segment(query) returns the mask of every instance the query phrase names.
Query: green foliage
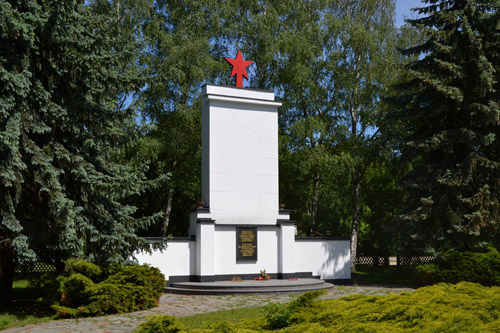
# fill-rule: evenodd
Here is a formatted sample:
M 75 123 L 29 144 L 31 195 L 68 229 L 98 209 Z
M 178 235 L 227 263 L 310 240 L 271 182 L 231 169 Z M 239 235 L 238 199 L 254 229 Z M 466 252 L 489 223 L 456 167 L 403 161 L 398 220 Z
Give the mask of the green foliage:
M 65 275 L 69 276 L 73 274 L 78 273 L 94 281 L 99 281 L 102 273 L 102 268 L 97 265 L 93 263 L 82 260 L 69 259 L 65 263 Z
M 319 290 L 315 291 L 311 291 L 304 293 L 290 303 L 286 305 L 271 304 L 266 307 L 266 328 L 273 330 L 289 327 L 293 323 L 308 321 L 308 317 L 312 316 L 312 313 L 318 310 L 318 302 L 316 301 L 318 297 L 326 293 L 326 290 Z
M 130 35 L 117 33 L 120 17 L 112 10 L 97 12 L 95 6 L 83 4 L 80 0 L 62 1 L 0 1 L 0 133 L 0 213 L 0 249 L 5 246 L 13 255 L 12 263 L 38 259 L 52 263 L 57 267 L 67 258 L 81 258 L 95 262 L 124 262 L 139 248 L 149 249 L 151 245 L 136 234 L 160 216 L 155 211 L 146 217 L 134 216 L 136 207 L 122 203 L 130 196 L 141 193 L 148 186 L 141 169 L 121 165 L 111 160 L 119 149 L 128 145 L 133 137 L 127 129 L 135 126 L 135 112 L 118 101 L 119 97 L 140 89 L 144 84 L 134 58 L 135 42 Z M 1 278 L 1 284 L 8 284 L 8 279 Z M 8 273 L 5 267 L 0 278 Z M 0 290 L 7 290 L 8 286 L 2 285 Z
M 39 294 L 39 290 L 32 286 L 29 280 L 25 279 L 15 279 L 13 285 L 13 302 L 8 306 L 0 306 L 0 331 L 6 330 L 6 329 L 28 325 L 46 321 L 53 320 L 55 314 L 50 307 L 45 304 L 40 304 L 37 300 Z M 57 294 L 57 289 L 54 293 Z
M 144 287 L 146 295 L 153 299 L 158 299 L 163 292 L 163 289 L 165 285 L 165 278 L 158 268 L 150 267 L 146 265 L 139 266 L 135 265 L 125 266 L 119 271 L 110 276 L 106 281 L 111 284 L 124 285 L 132 285 Z
M 308 308 L 312 308 L 315 303 L 320 296 L 325 294 L 328 292 L 325 290 L 314 290 L 316 291 L 312 291 L 306 292 L 302 294 L 296 299 L 290 303 L 289 308 L 292 312 L 297 312 Z
M 271 330 L 275 330 L 287 327 L 291 325 L 291 313 L 289 309 L 286 305 L 274 304 L 270 304 L 265 307 L 266 317 L 266 327 Z
M 489 247 L 486 252 L 462 252 L 455 250 L 448 250 L 439 257 L 436 263 L 420 265 L 417 267 L 418 281 L 421 285 L 431 284 L 440 282 L 455 283 L 462 281 L 466 281 L 478 283 L 487 286 L 493 285 L 500 286 L 500 253 L 495 248 Z
M 466 250 L 477 250 L 492 242 L 498 242 L 500 233 L 500 159 L 499 120 L 500 108 L 500 65 L 497 60 L 500 49 L 500 32 L 497 27 L 499 8 L 498 1 L 483 0 L 475 1 L 423 0 L 427 6 L 418 10 L 423 17 L 409 22 L 414 26 L 424 29 L 425 40 L 418 45 L 407 49 L 404 53 L 418 58 L 408 67 L 409 76 L 401 86 L 393 110 L 393 124 L 405 129 L 399 138 L 402 157 L 413 166 L 404 183 L 409 195 L 399 220 L 404 224 L 406 248 L 413 249 L 432 248 L 436 251 L 444 251 L 451 248 Z
M 42 276 L 42 278 L 34 280 L 32 284 L 43 292 L 40 302 L 47 305 L 51 305 L 53 309 L 57 311 L 60 317 L 78 317 L 93 316 L 142 310 L 156 306 L 165 286 L 165 278 L 158 269 L 144 265 L 140 266 L 136 265 L 124 266 L 117 264 L 100 266 L 82 261 L 68 260 L 66 264 L 65 275 L 58 276 L 54 274 Z
M 176 317 L 167 315 L 158 315 L 156 316 L 151 316 L 149 320 L 138 325 L 137 329 L 133 332 L 142 333 L 156 333 L 154 332 L 163 333 L 174 333 L 178 332 L 185 331 L 184 327 L 178 321 Z
M 59 301 L 61 296 L 60 292 L 61 282 L 56 273 L 46 273 L 29 280 L 29 285 L 34 291 L 40 305 L 45 307 L 49 307 L 53 304 Z
M 215 326 L 211 326 L 212 322 L 217 319 L 217 312 L 210 316 L 204 315 L 205 320 L 199 321 L 197 325 L 177 326 L 174 318 L 167 318 L 167 325 L 174 324 L 177 329 L 187 332 L 219 332 L 227 327 L 237 332 L 253 332 L 273 330 L 283 332 L 462 332 L 466 331 L 483 332 L 496 332 L 500 327 L 500 287 L 484 287 L 478 284 L 462 282 L 454 285 L 444 283 L 397 295 L 381 296 L 371 296 L 357 295 L 331 300 L 313 301 L 316 295 L 308 295 L 299 300 L 273 308 L 279 309 L 283 315 L 286 308 L 293 314 L 289 316 L 289 322 L 274 328 L 269 327 L 268 306 L 264 311 L 264 315 L 254 312 L 248 314 L 246 320 L 242 320 L 245 316 L 243 311 L 240 320 L 231 321 L 230 325 L 224 325 L 219 322 Z M 191 319 L 199 316 L 181 318 L 184 323 L 191 323 Z M 300 320 L 292 320 L 295 315 Z M 295 308 L 292 312 L 289 308 Z M 252 321 L 249 325 L 248 320 Z
M 105 281 L 88 288 L 88 292 L 90 296 L 88 305 L 79 308 L 79 316 L 99 316 L 109 314 L 121 313 L 147 309 L 157 305 L 157 299 L 151 297 L 146 287 L 141 286 L 137 286 L 130 284 L 125 285 L 109 283 Z
M 208 326 L 209 329 L 215 332 L 226 333 L 230 333 L 237 332 L 235 328 L 235 325 L 232 324 L 224 321 L 215 321 Z
M 59 289 L 61 296 L 60 303 L 66 306 L 71 307 L 76 307 L 81 305 L 85 305 L 88 301 L 90 293 L 91 288 L 94 286 L 94 282 L 89 278 L 79 273 L 74 273 L 68 277 L 60 276 L 58 279 L 60 283 L 60 287 Z
M 351 271 L 351 280 L 354 285 L 392 285 L 417 286 L 415 277 L 416 273 L 416 267 L 412 266 L 384 266 L 378 267 L 362 266 L 358 266 L 355 271 Z

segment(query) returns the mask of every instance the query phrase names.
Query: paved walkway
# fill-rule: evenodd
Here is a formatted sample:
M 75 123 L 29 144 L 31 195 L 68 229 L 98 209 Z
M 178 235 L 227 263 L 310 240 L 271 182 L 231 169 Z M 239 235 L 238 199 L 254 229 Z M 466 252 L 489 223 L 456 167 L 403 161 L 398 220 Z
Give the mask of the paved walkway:
M 6 330 L 2 332 L 34 332 L 38 333 L 63 332 L 132 332 L 138 324 L 146 320 L 148 316 L 164 314 L 179 316 L 188 316 L 203 313 L 234 309 L 242 307 L 257 306 L 264 306 L 270 303 L 284 303 L 293 300 L 298 294 L 232 295 L 218 295 L 214 296 L 200 295 L 190 295 L 165 294 L 161 296 L 159 306 L 152 309 L 125 314 L 91 318 L 58 320 L 41 323 Z M 333 299 L 355 294 L 374 295 L 384 295 L 414 290 L 409 288 L 385 286 L 337 286 L 327 292 L 323 299 Z

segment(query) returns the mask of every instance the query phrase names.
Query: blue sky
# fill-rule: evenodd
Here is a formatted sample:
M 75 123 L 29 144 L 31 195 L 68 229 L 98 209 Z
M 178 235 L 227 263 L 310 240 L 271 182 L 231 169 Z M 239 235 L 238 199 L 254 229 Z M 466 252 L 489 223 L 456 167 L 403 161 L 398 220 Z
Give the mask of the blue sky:
M 413 8 L 418 7 L 423 7 L 426 5 L 422 5 L 421 1 L 417 0 L 396 0 L 396 25 L 399 26 L 404 24 L 404 19 L 407 18 L 414 18 L 416 14 L 409 9 Z

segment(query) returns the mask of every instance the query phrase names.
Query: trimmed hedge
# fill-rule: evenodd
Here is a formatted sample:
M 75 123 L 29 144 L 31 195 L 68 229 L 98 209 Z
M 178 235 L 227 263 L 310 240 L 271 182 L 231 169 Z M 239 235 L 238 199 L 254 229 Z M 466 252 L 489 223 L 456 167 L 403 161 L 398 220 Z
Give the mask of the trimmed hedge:
M 157 268 L 153 268 L 146 265 L 138 266 L 139 265 L 124 266 L 115 264 L 102 266 L 79 260 L 68 260 L 66 264 L 64 275 L 58 276 L 52 274 L 43 276 L 31 284 L 43 292 L 40 301 L 47 304 L 52 304 L 52 308 L 56 310 L 60 317 L 84 317 L 129 312 L 151 308 L 157 305 L 165 284 L 165 277 Z
M 428 285 L 441 282 L 456 283 L 463 281 L 475 282 L 487 286 L 500 285 L 500 253 L 494 247 L 490 247 L 484 252 L 461 252 L 454 250 L 448 250 L 436 259 L 435 263 L 419 265 L 416 269 L 417 275 L 417 282 L 421 285 Z

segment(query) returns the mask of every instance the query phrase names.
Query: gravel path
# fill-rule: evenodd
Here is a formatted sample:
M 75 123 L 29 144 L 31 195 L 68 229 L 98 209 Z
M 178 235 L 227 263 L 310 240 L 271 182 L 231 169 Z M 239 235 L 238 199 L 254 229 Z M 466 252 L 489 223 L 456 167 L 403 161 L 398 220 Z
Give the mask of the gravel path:
M 91 318 L 58 320 L 50 321 L 6 330 L 2 332 L 34 332 L 38 333 L 61 332 L 132 332 L 138 324 L 146 320 L 148 316 L 164 314 L 179 316 L 188 316 L 203 313 L 253 306 L 264 306 L 271 302 L 278 303 L 288 302 L 296 298 L 298 294 L 230 295 L 216 295 L 214 296 L 165 294 L 161 296 L 159 306 L 152 309 L 125 314 Z M 336 286 L 325 295 L 323 299 L 333 299 L 355 294 L 374 295 L 385 295 L 406 291 L 410 291 L 414 289 L 392 286 Z

